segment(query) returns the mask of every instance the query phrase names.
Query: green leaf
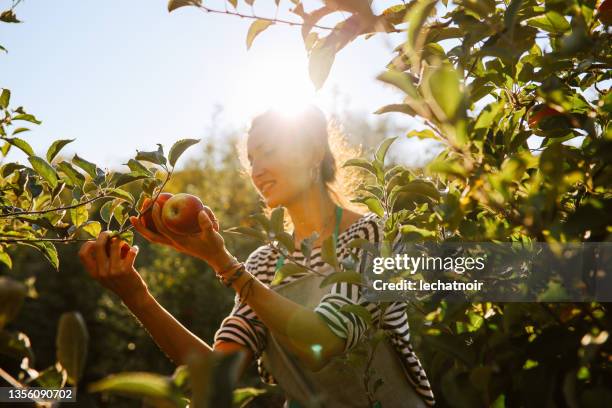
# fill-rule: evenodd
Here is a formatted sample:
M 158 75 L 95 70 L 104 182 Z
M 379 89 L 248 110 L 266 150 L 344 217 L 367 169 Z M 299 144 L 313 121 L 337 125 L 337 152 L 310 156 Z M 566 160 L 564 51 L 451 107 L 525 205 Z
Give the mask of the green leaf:
M 363 168 L 372 174 L 375 175 L 377 174 L 376 170 L 374 167 L 368 160 L 359 158 L 354 158 L 356 159 L 350 159 L 346 161 L 343 165 L 343 167 L 350 167 L 350 166 Z
M 40 241 L 36 242 L 29 242 L 25 245 L 31 246 L 39 250 L 43 255 L 48 262 L 52 265 L 55 270 L 59 270 L 59 259 L 56 247 L 50 242 L 44 241 Z
M 342 306 L 339 310 L 344 313 L 351 313 L 356 315 L 365 321 L 368 326 L 372 326 L 372 317 L 370 312 L 364 306 L 352 304 L 347 304 Z
M 125 395 L 129 395 L 143 398 L 164 399 L 172 401 L 178 406 L 182 406 L 180 398 L 175 387 L 174 387 L 170 378 L 161 375 L 145 372 L 125 372 L 109 376 L 88 386 L 88 391 L 92 393 L 104 392 Z
M 361 249 L 375 256 L 379 256 L 379 250 L 377 245 L 370 241 L 366 239 L 361 238 L 357 238 L 350 241 L 347 245 L 350 248 L 354 248 Z
M 131 171 L 130 174 L 134 175 L 134 176 L 138 175 L 142 175 L 146 177 L 150 177 L 153 175 L 149 169 L 141 163 L 139 161 L 132 159 L 130 159 L 127 164 Z
M 271 231 L 270 230 L 270 221 L 264 214 L 258 213 L 257 214 L 253 214 L 251 217 L 259 224 L 260 224 L 263 229 L 267 232 Z
M 57 360 L 66 371 L 68 376 L 68 380 L 71 384 L 76 385 L 81 377 L 86 359 L 89 336 L 85 322 L 79 312 L 68 312 L 62 314 L 58 326 L 58 331 L 56 339 L 56 350 Z
M 4 109 L 8 108 L 10 101 L 11 93 L 9 89 L 3 89 L 1 94 L 0 95 L 0 108 Z
M 120 174 L 115 183 L 115 187 L 119 187 L 132 182 L 144 179 L 151 179 L 149 178 L 153 176 L 149 176 L 142 174 L 133 173 L 130 173 L 126 174 Z
M 23 127 L 20 127 L 13 130 L 12 134 L 13 136 L 20 133 L 28 131 L 31 129 Z
M 270 20 L 256 19 L 251 25 L 248 31 L 246 42 L 247 50 L 250 49 L 254 40 L 257 36 L 271 25 L 274 23 Z
M 140 160 L 153 163 L 159 165 L 166 165 L 166 159 L 164 155 L 162 144 L 158 144 L 158 149 L 155 151 L 144 152 L 142 151 L 137 151 L 136 160 Z
M 167 7 L 169 12 L 171 12 L 181 7 L 188 6 L 200 6 L 201 4 L 201 0 L 170 0 L 168 1 L 168 5 Z
M 511 0 L 510 4 L 508 5 L 504 14 L 504 24 L 505 28 L 509 33 L 511 39 L 513 33 L 517 15 L 524 0 Z
M 16 332 L 4 330 L 0 330 L 0 355 L 9 357 L 18 362 L 23 361 L 24 357 L 29 359 L 28 363 L 33 365 L 34 357 L 30 344 L 32 343 L 27 335 L 21 332 Z M 0 328 L 3 326 L 2 319 L 0 315 Z
M 366 197 L 360 197 L 351 201 L 365 204 L 369 210 L 377 215 L 382 218 L 384 217 L 384 209 L 382 205 L 379 200 L 370 196 Z
M 287 232 L 281 231 L 283 232 L 278 233 L 275 237 L 286 249 L 289 253 L 291 253 L 295 250 L 295 246 L 293 237 L 289 234 Z
M 109 201 L 105 203 L 104 203 L 100 209 L 100 216 L 104 222 L 108 224 L 110 221 L 112 217 L 113 211 L 113 201 Z
M 433 199 L 437 201 L 440 200 L 441 196 L 440 193 L 433 183 L 423 180 L 413 180 L 409 182 L 394 189 L 394 193 L 412 193 L 422 195 Z
M 396 87 L 402 91 L 413 100 L 419 100 L 420 98 L 417 90 L 413 83 L 413 81 L 411 77 L 405 73 L 397 71 L 389 70 L 379 75 L 377 79 L 381 81 Z
M 11 162 L 2 166 L 2 176 L 6 178 L 10 175 L 15 171 L 20 170 L 26 168 L 26 167 L 18 163 Z
M 330 73 L 335 58 L 336 50 L 330 45 L 325 45 L 325 41 L 318 41 L 311 51 L 309 59 L 309 75 L 311 80 L 314 85 L 316 90 L 318 90 L 322 87 Z
M 58 176 L 54 168 L 42 158 L 36 156 L 32 156 L 28 158 L 33 168 L 44 180 L 48 182 L 51 188 L 55 188 L 58 183 Z
M 200 139 L 183 139 L 174 143 L 170 150 L 169 155 L 169 162 L 171 166 L 175 166 L 176 163 L 182 154 L 190 147 L 200 142 Z
M 6 23 L 20 23 L 21 21 L 17 19 L 16 15 L 12 9 L 8 9 L 10 10 L 3 11 L 0 15 L 0 21 L 2 21 Z
M 61 139 L 63 140 L 58 140 L 54 141 L 47 151 L 46 156 L 48 162 L 52 162 L 53 160 L 64 146 L 74 141 L 76 139 Z
M 42 122 L 35 118 L 35 116 L 30 114 L 24 113 L 17 115 L 12 118 L 13 121 L 18 120 L 26 121 L 37 124 L 41 124 Z
M 390 104 L 380 108 L 373 113 L 377 114 L 381 114 L 395 112 L 402 113 L 406 114 L 410 116 L 418 116 L 418 114 L 410 105 L 406 104 Z
M 32 148 L 26 141 L 19 138 L 7 138 L 3 140 L 5 140 L 12 145 L 18 148 L 23 151 L 26 155 L 30 156 L 34 156 L 34 153 Z
M 270 232 L 277 236 L 280 232 L 284 231 L 284 207 L 276 207 L 272 212 L 270 220 Z
M 384 164 L 384 161 L 388 150 L 392 144 L 397 138 L 398 137 L 391 137 L 393 138 L 388 138 L 383 141 L 378 147 L 375 156 L 376 159 L 379 163 Z
M 5 252 L 3 248 L 1 246 L 0 249 L 0 263 L 5 265 L 6 266 L 10 269 L 12 268 L 12 260 L 9 254 Z
M 37 387 L 50 388 L 63 388 L 65 384 L 67 378 L 63 370 L 58 370 L 58 366 L 54 365 L 47 368 L 38 374 L 35 380 L 35 384 Z
M 454 68 L 448 67 L 444 67 L 433 71 L 428 77 L 426 89 L 430 91 L 431 95 L 437 106 L 444 113 L 445 117 L 440 117 L 440 120 L 447 120 L 454 121 L 458 115 L 464 95 L 461 89 L 461 82 L 459 74 Z M 439 110 L 436 110 L 437 116 L 439 116 Z
M 321 256 L 323 261 L 337 269 L 338 265 L 338 262 L 335 243 L 333 237 L 334 236 L 329 236 L 323 243 L 321 250 Z
M 421 228 L 419 228 L 413 225 L 402 225 L 400 228 L 400 232 L 405 235 L 412 233 L 414 233 L 418 234 L 424 239 L 436 238 L 439 234 L 435 231 L 432 231 Z
M 266 239 L 266 235 L 260 231 L 256 229 L 248 227 L 234 227 L 227 229 L 223 232 L 229 233 L 245 235 L 263 241 L 267 240 Z
M 125 201 L 131 204 L 133 204 L 135 200 L 133 196 L 128 192 L 124 190 L 117 188 L 113 188 L 107 192 L 108 195 Z
M 5 276 L 0 276 L 0 330 L 8 323 L 14 320 L 18 314 L 23 304 L 24 300 L 27 295 L 27 288 L 24 284 L 20 282 Z
M 437 139 L 437 137 L 433 131 L 429 129 L 423 129 L 421 130 L 413 130 L 409 131 L 406 135 L 408 137 L 416 137 L 420 139 Z
M 97 238 L 100 233 L 102 229 L 100 222 L 96 221 L 88 221 L 80 225 L 75 235 L 80 236 L 79 232 L 83 232 L 87 236 L 84 238 Z
M 82 158 L 75 154 L 72 160 L 73 165 L 74 164 L 85 171 L 92 179 L 96 178 L 98 174 L 97 170 L 98 170 L 96 165 Z
M 547 12 L 544 16 L 535 17 L 526 21 L 529 26 L 535 27 L 554 34 L 561 34 L 569 31 L 571 27 L 569 23 L 565 18 L 565 17 L 556 11 L 551 10 Z
M 57 164 L 57 169 L 66 175 L 73 186 L 77 186 L 82 187 L 85 181 L 85 177 L 79 172 L 69 163 L 65 161 L 63 161 Z
M 360 274 L 354 271 L 342 271 L 340 272 L 335 272 L 330 274 L 324 278 L 320 285 L 321 288 L 335 283 L 342 282 L 350 283 L 355 284 L 362 284 L 362 279 Z
M 274 277 L 270 285 L 277 285 L 281 283 L 286 277 L 301 273 L 307 272 L 307 270 L 303 267 L 294 263 L 287 262 L 281 266 L 276 272 Z
M 547 147 L 540 156 L 539 168 L 543 174 L 547 176 L 553 185 L 555 185 L 560 182 L 563 175 L 563 171 L 564 161 L 562 144 L 557 143 Z
M 405 17 L 405 21 L 408 23 L 406 47 L 412 51 L 416 50 L 416 46 L 424 24 L 428 17 L 431 15 L 435 8 L 437 1 L 427 0 L 417 1 L 409 10 Z
M 75 227 L 79 227 L 79 226 L 87 221 L 89 217 L 88 211 L 86 205 L 78 205 L 78 206 L 69 210 L 70 218 L 72 223 Z M 80 203 L 76 200 L 72 200 L 72 205 L 76 205 Z
M 241 407 L 242 407 L 254 398 L 267 392 L 265 389 L 259 389 L 251 387 L 246 388 L 238 388 L 233 391 L 233 403 Z

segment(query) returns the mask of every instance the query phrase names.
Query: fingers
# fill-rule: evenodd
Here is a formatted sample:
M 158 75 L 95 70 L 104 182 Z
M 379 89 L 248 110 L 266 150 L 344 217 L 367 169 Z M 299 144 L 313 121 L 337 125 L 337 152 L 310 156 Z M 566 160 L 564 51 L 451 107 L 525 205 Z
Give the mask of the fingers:
M 99 234 L 97 239 L 94 244 L 94 250 L 97 266 L 98 276 L 103 277 L 107 275 L 109 270 L 109 258 L 106 253 L 106 245 L 110 235 L 110 231 L 104 231 Z
M 214 226 L 213 222 L 207 213 L 205 209 L 198 213 L 198 222 L 202 233 L 207 233 L 211 232 L 214 228 Z
M 217 233 L 219 230 L 219 224 L 218 220 L 211 209 L 207 206 L 204 206 L 204 210 L 206 213 L 206 214 L 212 223 L 213 230 L 214 229 Z
M 131 223 L 138 232 L 146 239 L 151 242 L 165 244 L 169 245 L 170 241 L 164 237 L 159 234 L 154 233 L 147 228 L 143 223 L 141 218 L 132 215 L 129 219 Z
M 120 271 L 121 261 L 121 246 L 125 243 L 118 238 L 114 237 L 110 239 L 110 247 L 109 254 L 110 252 L 109 273 L 111 275 Z
M 134 263 L 139 251 L 139 247 L 138 246 L 135 246 L 131 247 L 124 260 L 123 259 L 124 265 L 126 265 L 130 268 L 134 268 Z
M 175 235 L 166 226 L 163 221 L 161 217 L 161 209 L 158 203 L 154 203 L 152 211 L 152 217 L 156 227 L 163 237 L 165 239 L 171 244 L 171 237 Z
M 95 248 L 94 242 L 89 241 L 84 243 L 79 250 L 78 255 L 81 261 L 89 273 L 92 277 L 96 278 L 98 274 L 97 267 L 96 259 L 94 254 Z

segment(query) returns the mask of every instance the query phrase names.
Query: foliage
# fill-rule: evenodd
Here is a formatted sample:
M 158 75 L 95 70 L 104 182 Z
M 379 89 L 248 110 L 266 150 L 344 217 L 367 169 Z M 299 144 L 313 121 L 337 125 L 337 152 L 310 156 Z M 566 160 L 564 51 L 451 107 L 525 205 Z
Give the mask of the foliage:
M 292 0 L 292 17 L 247 15 L 236 0 L 228 0 L 228 8 L 217 12 L 250 18 L 254 21 L 247 35 L 247 46 L 277 24 L 299 24 L 308 55 L 310 76 L 317 89 L 325 84 L 337 53 L 357 38 L 401 33 L 405 36 L 379 80 L 399 90 L 402 99 L 379 109 L 378 114 L 406 115 L 419 119 L 423 128 L 406 130 L 406 136 L 438 140 L 446 148 L 425 168 L 426 179 L 400 166 L 388 167 L 384 159 L 395 138 L 382 142 L 371 160 L 355 159 L 346 163 L 370 174 L 359 201 L 383 219 L 384 239 L 379 255 L 390 255 L 390 243 L 399 235 L 406 241 L 468 241 L 565 242 L 610 240 L 612 210 L 610 152 L 612 144 L 610 80 L 611 36 L 609 27 L 601 23 L 597 0 L 570 0 L 402 1 L 376 15 L 367 0 L 325 0 L 322 7 L 309 11 L 300 0 Z M 608 339 L 612 323 L 606 303 L 529 304 L 451 303 L 431 299 L 411 305 L 413 340 L 422 353 L 439 405 L 458 407 L 559 405 L 597 407 L 612 399 L 609 385 L 612 381 L 611 350 Z M 4 89 L 0 95 L 2 155 L 16 148 L 27 154 L 29 165 L 4 162 L 1 169 L 0 262 L 11 267 L 10 247 L 24 244 L 38 249 L 56 269 L 60 264 L 55 244 L 90 239 L 101 230 L 103 222 L 130 240 L 125 222 L 129 213 L 137 213 L 143 198 L 159 193 L 169 178 L 178 157 L 194 141 L 178 141 L 166 159 L 161 145 L 156 151 L 140 152 L 127 163 L 130 172 L 108 172 L 76 155 L 69 162 L 56 157 L 71 140 L 57 140 L 44 156 L 38 156 L 20 134 L 28 130 L 19 123 L 40 124 L 38 119 L 21 108 L 10 108 L 11 91 Z M 244 223 L 245 213 L 231 213 L 242 204 L 257 206 L 239 194 L 230 194 L 217 204 L 227 212 L 235 231 L 270 244 L 290 261 L 281 270 L 278 278 L 309 270 L 291 259 L 292 239 L 283 229 L 283 209 L 275 209 L 269 218 L 257 214 L 254 227 Z M 98 391 L 129 387 L 129 393 L 160 399 L 179 406 L 188 395 L 182 367 L 171 378 L 152 374 L 121 374 L 91 387 Z M 26 365 L 20 381 L 78 381 L 82 361 L 70 361 L 64 352 L 57 354 L 61 364 L 38 373 Z M 324 260 L 336 269 L 323 284 L 344 281 L 360 284 L 362 278 L 353 270 L 357 259 L 340 262 L 336 257 L 332 240 L 324 243 Z M 203 386 L 194 388 L 194 401 L 210 401 L 211 362 L 194 361 L 189 378 Z M 1 331 L 2 343 L 23 359 L 32 357 L 24 333 Z M 20 303 L 27 289 L 17 283 L 3 279 L 0 288 Z M 15 318 L 17 311 L 1 298 L 0 320 L 3 324 Z M 368 372 L 364 382 L 373 406 L 376 402 L 376 375 Z M 218 380 L 229 386 L 233 364 L 220 362 Z M 211 12 L 201 1 L 169 1 L 169 10 L 192 5 Z M 148 265 L 187 268 L 184 259 L 168 258 Z M 238 192 L 248 188 L 240 178 L 224 177 Z M 3 23 L 19 22 L 12 8 L 0 16 Z M 380 328 L 370 327 L 367 335 L 380 340 Z M 350 311 L 368 320 L 368 311 L 352 307 Z M 353 246 L 368 251 L 378 251 L 357 240 Z M 180 191 L 191 189 L 190 181 L 174 185 Z M 228 243 L 246 250 L 248 246 L 229 239 Z M 195 165 L 184 170 L 192 174 L 202 171 Z M 204 197 L 208 192 L 219 184 L 205 184 Z M 321 23 L 335 18 L 340 21 L 332 26 Z M 80 318 L 68 318 L 77 328 Z M 302 252 L 311 251 L 307 240 Z M 244 398 L 235 394 L 236 405 Z M 186 273 L 176 279 L 191 279 Z M 160 282 L 170 278 L 160 274 Z

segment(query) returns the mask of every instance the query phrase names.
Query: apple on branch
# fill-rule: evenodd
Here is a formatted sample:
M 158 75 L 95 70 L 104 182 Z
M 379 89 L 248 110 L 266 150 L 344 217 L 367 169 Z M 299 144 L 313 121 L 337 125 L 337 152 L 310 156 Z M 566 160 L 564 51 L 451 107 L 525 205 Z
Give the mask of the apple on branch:
M 162 220 L 165 226 L 171 231 L 177 234 L 194 234 L 200 232 L 198 220 L 198 214 L 205 208 L 202 202 L 198 197 L 185 193 L 181 193 L 173 196 L 164 204 L 162 211 Z
M 160 206 L 160 210 L 162 210 L 166 202 L 174 196 L 170 193 L 161 193 L 154 202 L 148 199 L 144 202 L 142 207 L 140 216 L 144 222 L 144 226 L 149 230 L 155 233 L 159 233 L 155 225 L 152 214 L 152 206 L 156 203 Z

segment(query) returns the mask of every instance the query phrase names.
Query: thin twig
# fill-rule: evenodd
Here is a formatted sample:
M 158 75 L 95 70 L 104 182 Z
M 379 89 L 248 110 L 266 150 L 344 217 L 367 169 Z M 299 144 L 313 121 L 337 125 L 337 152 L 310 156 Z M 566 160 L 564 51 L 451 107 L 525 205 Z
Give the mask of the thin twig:
M 90 203 L 102 198 L 113 197 L 108 195 L 103 194 L 76 204 L 71 205 L 63 207 L 59 207 L 36 211 L 23 211 L 15 212 L 4 214 L 0 214 L 0 218 L 7 218 L 26 215 L 33 215 L 44 214 L 52 212 L 67 210 L 76 208 Z
M 256 20 L 261 20 L 268 21 L 274 23 L 278 23 L 285 24 L 291 26 L 302 26 L 306 24 L 305 22 L 301 22 L 278 18 L 265 17 L 254 15 L 243 14 L 236 11 L 225 10 L 221 10 L 213 9 L 203 5 L 199 5 L 198 8 L 207 13 L 221 14 Z M 335 27 L 323 26 L 315 23 L 312 27 L 320 29 L 333 31 Z

